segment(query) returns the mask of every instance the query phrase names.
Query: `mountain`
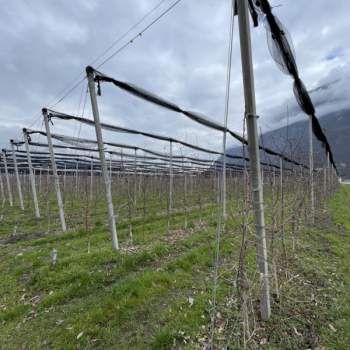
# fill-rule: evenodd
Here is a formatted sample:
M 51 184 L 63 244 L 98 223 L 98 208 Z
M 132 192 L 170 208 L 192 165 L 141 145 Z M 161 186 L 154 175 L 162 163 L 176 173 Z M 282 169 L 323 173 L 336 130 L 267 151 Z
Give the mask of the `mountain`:
M 319 122 L 324 130 L 330 144 L 340 175 L 345 178 L 350 179 L 350 108 L 325 115 L 319 118 Z M 265 146 L 283 153 L 292 158 L 307 164 L 308 162 L 308 119 L 293 123 L 275 130 L 264 133 L 260 136 L 260 143 Z M 315 168 L 324 164 L 324 151 L 318 141 L 314 137 L 314 150 Z M 231 154 L 241 155 L 243 150 L 239 147 L 234 147 L 227 152 Z M 272 157 L 268 157 L 261 152 L 261 159 L 265 161 L 276 162 Z

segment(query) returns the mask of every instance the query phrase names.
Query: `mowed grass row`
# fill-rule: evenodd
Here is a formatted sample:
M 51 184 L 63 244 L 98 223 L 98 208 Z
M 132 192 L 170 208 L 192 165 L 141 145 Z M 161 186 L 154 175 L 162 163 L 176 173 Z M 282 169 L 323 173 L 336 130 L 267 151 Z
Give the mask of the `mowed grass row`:
M 0 342 L 3 349 L 57 349 L 200 349 L 207 343 L 210 321 L 216 222 L 216 209 L 212 207 L 194 208 L 187 215 L 188 227 L 184 230 L 185 212 L 172 214 L 170 232 L 166 213 L 149 213 L 147 217 L 133 220 L 133 242 L 131 243 L 128 231 L 129 222 L 120 222 L 119 231 L 122 250 L 117 253 L 111 250 L 108 228 L 100 216 L 89 219 L 94 223 L 88 233 L 82 229 L 63 234 L 53 233 L 28 240 L 19 240 L 1 247 L 0 269 L 2 277 L 0 281 Z M 330 224 L 311 228 L 304 225 L 300 233 L 298 249 L 293 253 L 290 239 L 286 240 L 288 256 L 286 261 L 277 253 L 278 275 L 281 292 L 280 301 L 272 298 L 273 316 L 270 322 L 260 323 L 257 318 L 257 327 L 247 348 L 255 349 L 302 349 L 325 346 L 329 349 L 346 349 L 350 341 L 349 281 L 350 217 L 350 190 L 342 187 L 329 204 Z M 238 261 L 241 233 L 241 216 L 230 216 L 226 232 L 222 235 L 220 281 L 218 289 L 218 309 L 225 325 L 223 334 L 215 340 L 217 344 L 225 344 L 225 340 L 230 339 L 230 349 L 241 349 L 243 344 L 238 303 L 235 287 L 235 267 Z M 254 230 L 249 233 L 249 245 L 245 263 L 247 275 L 257 289 L 258 285 L 255 264 Z M 50 255 L 53 248 L 58 249 L 58 261 L 55 267 L 50 265 Z M 259 293 L 252 289 L 252 303 L 257 306 Z M 9 227 L 15 218 L 8 211 L 6 221 Z M 344 234 L 340 235 L 334 223 L 344 225 Z M 30 220 L 25 214 L 21 222 L 24 229 Z M 239 211 L 237 203 L 230 203 L 232 213 Z M 1 229 L 1 238 L 7 237 L 5 225 Z M 291 228 L 286 227 L 287 239 Z
M 181 343 L 186 336 L 206 333 L 208 323 L 212 284 L 212 271 L 216 217 L 212 207 L 200 210 L 193 210 L 188 215 L 188 227 L 184 231 L 184 213 L 173 214 L 171 220 L 171 230 L 167 232 L 167 217 L 149 216 L 144 223 L 137 219 L 133 224 L 133 245 L 128 241 L 127 224 L 120 226 L 122 246 L 121 252 L 116 253 L 111 250 L 107 226 L 99 225 L 88 234 L 84 230 L 63 234 L 54 234 L 29 241 L 24 240 L 5 246 L 0 268 L 5 277 L 0 283 L 2 311 L 0 317 L 2 323 L 1 342 L 6 348 L 88 348 L 92 347 L 145 348 L 153 347 L 157 348 L 172 345 L 176 338 Z M 236 253 L 232 249 L 234 237 L 227 235 L 222 248 L 223 256 Z M 53 248 L 58 249 L 58 263 L 54 268 L 50 264 L 50 255 Z M 189 302 L 189 298 L 196 299 L 192 306 Z M 87 249 L 88 239 L 90 243 L 90 253 Z M 77 339 L 77 335 L 82 332 L 82 336 Z M 160 327 L 162 318 L 164 327 Z M 183 307 L 184 313 L 178 312 Z M 18 332 L 23 336 L 17 337 Z
M 51 193 L 48 201 L 44 197 L 39 200 L 41 216 L 40 220 L 35 219 L 34 215 L 34 211 L 31 198 L 27 198 L 24 211 L 20 210 L 19 205 L 15 200 L 13 207 L 10 207 L 7 202 L 0 209 L 0 239 L 7 239 L 11 236 L 31 233 L 35 234 L 49 232 L 57 232 L 61 231 L 61 225 L 59 219 L 59 214 L 55 195 Z M 80 229 L 89 230 L 101 225 L 107 222 L 107 211 L 106 202 L 101 194 L 95 199 L 91 200 L 83 194 L 82 197 L 70 195 L 71 199 L 66 199 L 65 206 L 65 215 L 68 228 L 69 231 L 76 231 Z M 114 199 L 115 211 L 117 218 L 119 228 L 122 229 L 131 224 L 146 224 L 168 216 L 167 203 L 163 203 L 167 201 L 166 195 L 160 200 L 158 196 L 153 194 L 149 194 L 145 203 L 142 197 L 137 197 L 137 204 L 135 209 L 128 207 L 128 198 L 116 196 Z M 176 201 L 170 216 L 173 217 L 189 214 L 190 215 L 197 211 L 200 216 L 207 207 L 214 209 L 216 205 L 210 198 L 205 199 L 199 204 L 196 196 L 188 197 L 185 206 L 181 198 Z

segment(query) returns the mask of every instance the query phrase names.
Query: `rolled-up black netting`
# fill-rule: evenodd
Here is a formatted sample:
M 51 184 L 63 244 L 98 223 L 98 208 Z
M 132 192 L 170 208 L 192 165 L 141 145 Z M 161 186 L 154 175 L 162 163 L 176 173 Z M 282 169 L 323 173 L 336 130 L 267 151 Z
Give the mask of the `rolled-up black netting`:
M 161 136 L 155 134 L 147 133 L 130 129 L 115 127 L 109 124 L 101 123 L 101 127 L 108 130 L 113 131 L 117 131 L 122 128 L 122 132 L 127 132 L 129 131 L 133 134 L 138 134 L 161 140 L 180 144 L 189 148 L 206 153 L 215 155 L 224 156 L 223 152 L 216 151 L 206 148 L 201 147 L 182 141 L 172 138 Z M 307 169 L 308 167 L 289 158 L 277 152 L 268 149 L 264 147 L 260 146 L 260 149 L 264 151 L 269 154 L 281 157 L 286 161 L 292 164 L 303 167 Z M 76 120 L 89 125 L 94 125 L 94 122 L 88 119 L 65 115 L 63 118 L 62 113 L 58 114 L 52 114 L 51 118 L 55 117 L 67 120 Z M 52 137 L 68 144 L 80 142 L 78 138 L 74 138 L 67 136 L 52 134 Z M 249 162 L 249 158 L 235 155 L 226 154 L 227 158 L 238 160 L 243 160 Z M 138 149 L 150 154 L 159 155 L 159 152 L 151 151 L 147 149 L 133 146 L 127 146 L 127 148 L 131 148 Z M 105 145 L 109 145 L 115 147 L 122 147 L 126 145 L 108 142 L 104 142 Z M 261 162 L 262 165 L 279 169 L 279 166 L 271 163 Z M 82 139 L 81 142 L 84 143 L 84 140 L 86 140 L 89 144 L 98 142 L 93 140 Z M 173 158 L 185 158 L 190 159 L 190 157 L 178 156 L 173 156 Z
M 227 133 L 242 144 L 248 145 L 248 141 L 244 138 L 228 128 L 197 112 L 193 112 L 183 109 L 177 105 L 162 98 L 142 88 L 135 86 L 134 84 L 126 83 L 110 77 L 90 67 L 95 73 L 95 80 L 99 82 L 101 81 L 113 83 L 115 86 L 140 98 L 172 111 L 180 113 L 201 124 L 212 129 Z M 199 151 L 208 152 L 208 149 L 201 148 L 182 141 L 154 134 L 119 127 L 108 124 L 101 123 L 102 128 L 113 131 L 126 132 L 134 134 L 137 134 L 157 139 L 175 142 Z M 52 111 L 48 112 L 51 117 L 56 117 L 62 119 L 73 119 L 87 124 L 94 125 L 94 121 L 84 118 L 66 115 Z M 271 155 L 281 157 L 287 162 L 299 166 L 308 167 L 303 164 L 299 163 L 280 153 L 259 145 L 259 149 Z M 219 152 L 211 152 L 213 154 L 219 154 Z
M 287 74 L 294 76 L 298 72 L 295 57 L 295 53 L 291 38 L 287 30 L 275 16 L 274 19 L 276 24 L 279 28 L 280 36 L 275 36 L 272 31 L 269 22 L 265 22 L 265 26 L 267 30 L 267 41 L 269 50 L 272 57 L 277 64 L 281 71 Z
M 315 115 L 315 109 L 309 94 L 308 93 L 306 88 L 302 81 L 300 79 L 296 79 L 294 83 L 293 90 L 296 99 L 300 107 L 304 112 L 310 116 L 311 116 Z
M 271 7 L 268 0 L 254 0 L 256 9 L 265 16 L 265 26 L 267 30 L 267 40 L 269 49 L 272 57 L 279 67 L 283 72 L 292 76 L 294 80 L 294 94 L 299 105 L 303 112 L 310 116 L 312 123 L 313 132 L 315 136 L 322 144 L 329 156 L 330 161 L 337 173 L 338 173 L 330 145 L 315 114 L 315 108 L 308 92 L 304 84 L 299 76 L 292 41 L 287 31 L 283 26 L 277 17 L 272 14 Z

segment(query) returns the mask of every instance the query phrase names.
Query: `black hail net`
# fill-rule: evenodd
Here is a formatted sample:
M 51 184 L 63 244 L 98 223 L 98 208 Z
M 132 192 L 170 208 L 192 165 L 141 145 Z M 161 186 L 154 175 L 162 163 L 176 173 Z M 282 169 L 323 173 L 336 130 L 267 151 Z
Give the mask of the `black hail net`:
M 200 113 L 186 110 L 177 105 L 162 98 L 151 92 L 132 84 L 115 79 L 95 70 L 91 67 L 90 67 L 95 73 L 95 79 L 98 83 L 103 82 L 108 82 L 113 84 L 117 87 L 137 97 L 172 111 L 175 112 L 181 113 L 196 122 L 212 129 L 223 132 L 226 132 L 242 144 L 248 144 L 247 140 L 233 131 L 205 116 Z M 157 135 L 134 130 L 117 127 L 109 124 L 101 124 L 101 127 L 111 130 L 128 132 L 165 140 L 176 142 L 188 147 L 194 148 L 194 146 L 178 140 Z M 259 145 L 259 149 L 267 153 L 267 154 L 280 157 L 288 163 L 307 168 L 308 167 L 280 153 Z M 60 116 L 55 114 L 55 112 L 50 111 L 51 114 L 64 119 L 73 119 L 78 120 L 77 117 L 62 115 L 60 112 Z M 79 118 L 80 121 L 86 123 L 93 123 L 93 121 L 83 118 Z M 208 149 L 200 149 L 196 147 L 197 150 L 208 152 Z M 219 154 L 219 152 L 210 152 L 213 154 Z M 231 156 L 227 155 L 225 156 L 229 157 Z
M 267 39 L 269 50 L 273 59 L 281 70 L 283 72 L 290 75 L 294 80 L 293 92 L 299 105 L 303 112 L 311 118 L 313 132 L 316 137 L 321 143 L 329 155 L 330 161 L 337 172 L 337 169 L 329 143 L 316 116 L 315 108 L 307 90 L 299 75 L 295 58 L 294 50 L 290 36 L 277 17 L 272 14 L 271 7 L 268 0 L 255 0 L 255 8 L 265 20 L 265 25 L 267 32 Z
M 211 154 L 219 155 L 223 156 L 223 153 L 212 150 L 194 145 L 180 140 L 156 134 L 144 132 L 132 129 L 124 128 L 117 126 L 105 123 L 101 123 L 101 127 L 106 130 L 125 133 L 136 134 L 164 141 L 174 142 L 195 150 Z M 56 118 L 66 120 L 74 120 L 94 127 L 94 122 L 90 119 L 68 115 L 63 113 L 50 110 L 49 115 L 50 118 Z M 308 167 L 296 161 L 291 159 L 284 155 L 262 146 L 258 146 L 261 150 L 271 155 L 281 157 L 288 163 L 308 169 Z M 241 156 L 226 154 L 227 158 L 235 159 L 239 159 L 249 161 L 249 159 Z M 269 163 L 263 163 L 262 161 L 261 165 L 268 165 L 276 168 L 280 167 Z M 247 142 L 244 138 L 240 137 L 240 140 L 243 140 L 243 143 L 247 144 Z M 110 144 L 113 146 L 118 146 L 115 144 Z M 212 125 L 216 125 L 214 121 Z M 144 149 L 138 148 L 136 148 L 142 150 Z M 228 128 L 229 132 L 231 132 Z
M 63 148 L 68 148 L 87 151 L 91 151 L 91 148 L 85 147 L 76 147 L 76 145 L 85 144 L 97 145 L 97 141 L 93 140 L 62 135 L 55 134 L 51 134 L 52 138 L 62 142 L 73 146 L 54 145 L 54 147 Z M 159 157 L 148 157 L 144 156 L 136 158 L 141 159 L 145 158 L 152 159 L 154 160 L 169 161 L 170 157 L 169 155 L 144 148 L 128 145 L 109 142 L 104 142 L 105 145 L 114 147 L 139 150 Z M 209 163 L 215 163 L 220 164 L 223 162 L 199 158 L 184 156 L 178 156 L 174 155 L 171 157 L 173 163 L 181 163 L 185 160 L 198 165 L 206 165 Z M 218 155 L 222 155 L 222 153 L 192 145 L 196 149 L 204 152 Z M 106 152 L 116 155 L 120 155 L 127 157 L 134 158 L 135 155 L 106 150 Z M 249 161 L 249 158 L 232 155 L 227 155 L 228 158 L 236 160 L 242 160 Z M 28 130 L 28 134 L 39 134 L 46 137 L 46 133 L 42 131 Z M 30 141 L 30 145 L 45 147 L 48 145 Z M 242 168 L 242 164 L 228 163 L 232 167 Z M 267 163 L 261 163 L 264 165 L 278 168 L 280 167 Z M 96 149 L 92 150 L 96 152 Z

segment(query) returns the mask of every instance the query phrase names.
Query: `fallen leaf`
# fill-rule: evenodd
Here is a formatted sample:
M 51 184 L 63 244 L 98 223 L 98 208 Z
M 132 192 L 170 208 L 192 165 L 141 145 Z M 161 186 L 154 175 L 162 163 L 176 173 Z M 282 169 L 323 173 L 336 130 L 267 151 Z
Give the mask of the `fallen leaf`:
M 81 338 L 83 336 L 84 332 L 80 332 L 77 336 L 76 338 L 77 340 Z
M 329 324 L 329 328 L 334 332 L 336 332 L 337 331 L 335 327 L 331 324 Z
M 302 336 L 302 334 L 298 332 L 298 330 L 294 327 L 293 326 L 294 333 L 298 336 Z

